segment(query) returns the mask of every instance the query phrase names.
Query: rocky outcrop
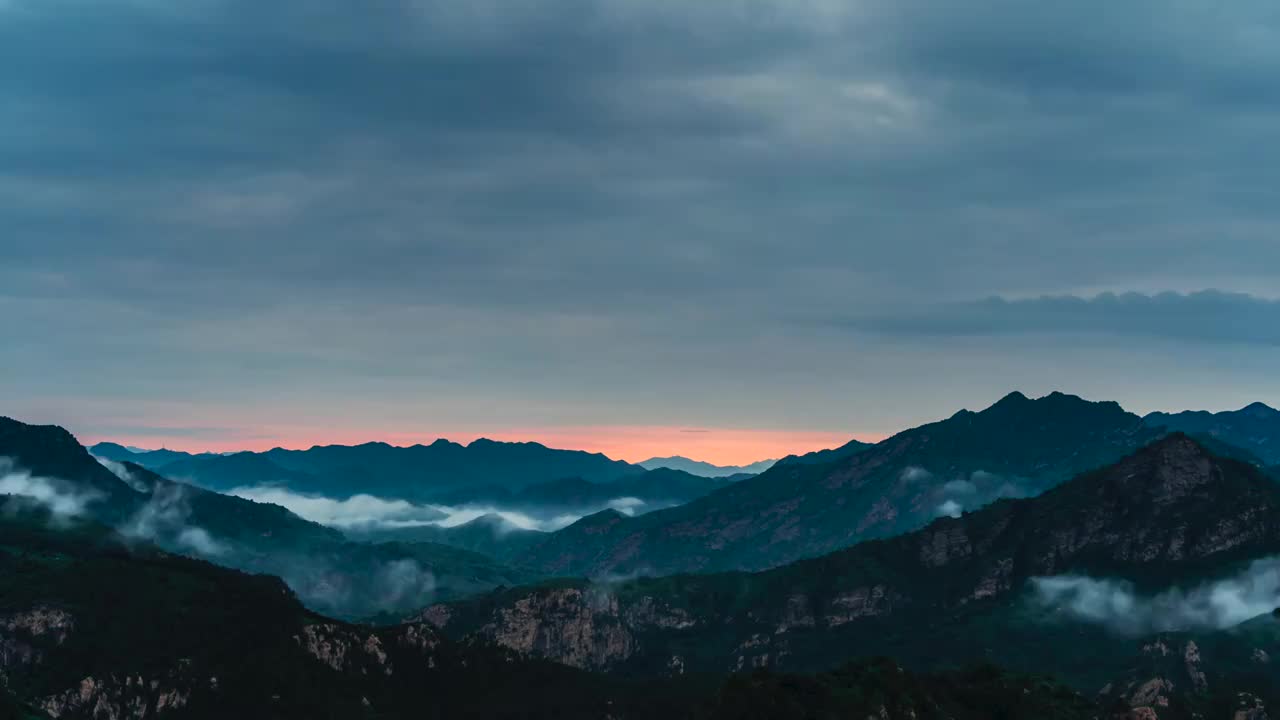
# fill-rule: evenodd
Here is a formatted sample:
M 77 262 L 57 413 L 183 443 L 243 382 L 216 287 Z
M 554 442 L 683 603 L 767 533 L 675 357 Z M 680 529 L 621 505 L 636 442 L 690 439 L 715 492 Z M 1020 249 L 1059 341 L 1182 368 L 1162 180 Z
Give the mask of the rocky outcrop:
M 53 718 L 70 717 L 87 717 L 96 720 L 140 720 L 184 709 L 188 704 L 191 694 L 190 685 L 176 682 L 173 678 L 149 680 L 140 675 L 119 677 L 113 675 L 105 677 L 86 677 L 75 687 L 46 697 L 37 703 L 38 707 Z M 216 678 L 208 681 L 211 686 L 216 686 Z
M 833 598 L 823 618 L 827 626 L 836 627 L 860 619 L 885 615 L 892 611 L 895 597 L 885 586 L 880 584 L 869 587 L 861 587 L 849 592 L 840 594 Z
M 1232 714 L 1232 720 L 1271 720 L 1264 701 L 1248 693 L 1239 693 L 1236 698 L 1236 708 Z
M 294 639 L 305 652 L 319 662 L 339 672 L 380 673 L 387 675 L 393 674 L 393 668 L 383 644 L 382 638 L 374 632 L 330 623 L 306 625 Z
M 73 631 L 75 624 L 74 617 L 63 609 L 46 606 L 38 606 L 30 610 L 0 617 L 0 678 L 9 670 L 39 662 L 44 654 L 40 647 L 61 646 Z
M 553 659 L 568 665 L 581 668 L 606 668 L 631 657 L 636 649 L 635 636 L 622 621 L 617 598 L 609 592 L 567 588 L 534 593 L 498 610 L 492 620 L 481 629 L 479 634 L 501 646 L 525 655 Z
M 75 623 L 72 615 L 64 610 L 46 606 L 38 606 L 30 610 L 0 618 L 0 628 L 9 633 L 21 632 L 34 638 L 47 639 L 59 645 L 65 641 L 74 628 Z

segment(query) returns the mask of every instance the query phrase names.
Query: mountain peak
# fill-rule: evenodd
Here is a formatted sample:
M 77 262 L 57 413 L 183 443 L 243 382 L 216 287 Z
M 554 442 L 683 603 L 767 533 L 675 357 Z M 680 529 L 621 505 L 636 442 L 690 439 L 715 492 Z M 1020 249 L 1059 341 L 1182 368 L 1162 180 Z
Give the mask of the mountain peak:
M 995 406 L 1006 405 L 1011 405 L 1028 402 L 1030 400 L 1026 394 L 1016 390 L 1009 393 L 995 403 Z
M 1223 480 L 1223 464 L 1238 465 L 1242 468 L 1251 467 L 1214 454 L 1195 439 L 1181 432 L 1173 432 L 1140 449 L 1111 468 L 1099 470 L 1104 483 L 1129 502 L 1141 502 L 1140 497 L 1157 506 L 1181 500 Z M 1075 482 L 1083 482 L 1089 476 L 1083 476 Z M 1223 487 L 1223 493 L 1232 493 Z
M 112 456 L 128 456 L 137 454 L 134 450 L 113 442 L 100 442 L 88 448 L 91 453 L 98 456 L 108 457 L 108 459 L 116 459 Z
M 779 461 L 772 459 L 763 460 L 744 465 L 730 465 L 724 466 L 697 460 L 678 455 L 666 457 L 654 457 L 636 464 L 650 471 L 662 469 L 676 470 L 703 477 L 711 478 L 726 477 L 738 474 L 758 474 L 768 469 Z
M 1272 418 L 1280 416 L 1280 411 L 1262 402 L 1255 402 L 1242 409 L 1239 412 L 1243 413 L 1255 418 L 1262 419 Z
M 970 414 L 958 413 L 952 419 L 967 419 L 972 422 L 991 422 L 1006 423 L 1043 422 L 1051 424 L 1065 424 L 1118 423 L 1123 425 L 1140 422 L 1140 418 L 1129 413 L 1114 401 L 1091 401 L 1079 396 L 1055 391 L 1047 395 L 1034 399 L 1016 391 L 1007 395 L 994 404 L 979 412 Z

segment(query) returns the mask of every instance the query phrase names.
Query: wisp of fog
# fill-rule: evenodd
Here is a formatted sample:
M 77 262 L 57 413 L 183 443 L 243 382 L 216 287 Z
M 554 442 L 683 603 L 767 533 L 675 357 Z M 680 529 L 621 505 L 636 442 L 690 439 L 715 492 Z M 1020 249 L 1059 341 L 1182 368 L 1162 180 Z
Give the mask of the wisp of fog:
M 469 504 L 457 506 L 430 504 L 416 504 L 400 499 L 390 499 L 361 494 L 342 499 L 296 493 L 279 487 L 243 487 L 230 490 L 228 494 L 254 501 L 279 505 L 308 520 L 343 530 L 381 530 L 428 526 L 447 528 L 460 526 L 486 515 L 501 517 L 509 527 L 548 532 L 563 528 L 588 514 L 611 508 L 630 516 L 646 506 L 646 501 L 632 497 L 620 497 L 578 513 L 555 511 L 540 512 L 535 508 L 522 507 L 518 509 L 500 507 L 490 504 Z
M 1146 596 L 1137 593 L 1133 585 L 1127 581 L 1072 575 L 1032 578 L 1033 601 L 1045 608 L 1057 609 L 1076 619 L 1097 623 L 1127 634 L 1141 634 L 1167 631 L 1224 629 L 1272 611 L 1280 604 L 1280 558 L 1272 557 L 1255 561 L 1243 571 L 1229 578 L 1203 584 L 1188 590 L 1176 588 Z

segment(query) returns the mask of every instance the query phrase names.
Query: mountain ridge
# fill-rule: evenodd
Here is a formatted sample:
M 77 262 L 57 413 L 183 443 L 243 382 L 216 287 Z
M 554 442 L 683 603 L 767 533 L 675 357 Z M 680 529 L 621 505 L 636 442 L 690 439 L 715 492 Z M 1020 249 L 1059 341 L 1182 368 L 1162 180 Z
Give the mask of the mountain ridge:
M 171 552 L 213 560 L 238 569 L 282 576 L 311 607 L 342 617 L 363 617 L 385 612 L 404 612 L 442 595 L 457 596 L 535 579 L 537 574 L 453 547 L 431 543 L 393 543 L 375 544 L 350 542 L 337 530 L 303 519 L 282 506 L 225 495 L 172 480 L 142 466 L 126 461 L 110 469 L 59 426 L 31 426 L 9 418 L 0 419 L 0 457 L 11 459 L 12 470 L 42 486 L 27 489 L 28 494 L 81 497 L 77 513 L 112 527 L 137 540 L 156 543 Z
M 938 516 L 977 507 L 1000 497 L 1034 495 L 1081 472 L 1112 462 L 1161 435 L 1113 402 L 1092 402 L 1057 392 L 1035 400 L 1013 392 L 979 413 L 963 410 L 946 419 L 904 431 L 877 444 L 829 462 L 782 462 L 764 473 L 723 488 L 684 505 L 602 525 L 586 519 L 557 532 L 519 558 L 521 562 L 549 574 L 579 575 L 759 570 L 846 547 L 858 541 L 913 530 Z
M 712 478 L 739 475 L 758 474 L 772 467 L 778 461 L 772 458 L 743 465 L 732 465 L 722 466 L 677 455 L 666 457 L 654 457 L 636 464 L 650 470 L 662 468 L 680 470 L 695 475 Z
M 1114 634 L 1080 618 L 1061 630 L 1063 619 L 1027 619 L 1028 585 L 1032 578 L 1081 574 L 1130 578 L 1139 590 L 1197 581 L 1215 582 L 1250 560 L 1280 553 L 1280 487 L 1250 464 L 1216 456 L 1187 436 L 1175 432 L 1108 466 L 1084 473 L 1036 498 L 1002 500 L 958 518 L 945 517 L 909 534 L 864 542 L 840 551 L 761 572 L 671 576 L 593 583 L 567 579 L 428 608 L 419 618 L 434 623 L 451 636 L 483 638 L 518 651 L 586 668 L 660 674 L 675 663 L 691 672 L 754 667 L 813 670 L 843 662 L 852 646 L 860 652 L 960 661 L 970 653 L 988 660 L 1033 662 L 1040 671 L 1061 672 L 1085 685 L 1140 660 L 1138 638 Z M 1087 630 L 1088 641 L 1117 654 L 1103 663 L 1073 665 L 1074 650 L 1047 639 Z
M 1150 425 L 1191 433 L 1204 433 L 1253 453 L 1268 465 L 1280 465 L 1280 411 L 1262 402 L 1255 402 L 1239 410 L 1218 412 L 1200 411 L 1186 411 L 1175 413 L 1152 412 L 1143 418 Z

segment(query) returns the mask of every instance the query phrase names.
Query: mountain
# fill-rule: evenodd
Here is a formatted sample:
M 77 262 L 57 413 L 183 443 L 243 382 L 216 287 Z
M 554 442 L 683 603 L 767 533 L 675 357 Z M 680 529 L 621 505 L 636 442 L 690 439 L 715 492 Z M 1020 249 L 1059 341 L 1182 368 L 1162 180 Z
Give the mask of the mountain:
M 155 470 L 167 477 L 221 492 L 243 487 L 273 486 L 290 487 L 308 487 L 317 482 L 316 478 L 306 473 L 288 470 L 277 465 L 264 455 L 250 452 L 241 452 L 228 455 L 208 455 L 192 456 L 160 464 Z
M 302 451 L 277 449 L 266 452 L 265 456 L 281 468 L 319 477 L 320 485 L 305 490 L 322 494 L 341 496 L 355 492 L 414 500 L 428 500 L 432 491 L 492 485 L 513 489 L 574 476 L 593 482 L 610 482 L 642 472 L 641 468 L 594 453 L 552 449 L 537 443 L 509 443 L 478 439 L 466 446 L 441 440 L 426 446 L 396 447 L 381 442 L 355 446 L 324 446 Z
M 798 456 L 794 455 L 779 460 L 776 464 L 825 464 L 848 458 L 873 446 L 873 444 L 867 443 L 855 439 L 837 448 L 817 451 Z
M 1268 465 L 1280 465 L 1280 411 L 1261 403 L 1254 403 L 1240 410 L 1214 413 L 1203 411 L 1190 411 L 1171 414 L 1158 412 L 1147 415 L 1144 419 L 1149 425 L 1192 434 L 1206 434 L 1251 452 Z
M 759 461 L 743 466 L 720 466 L 679 456 L 657 457 L 638 463 L 641 467 L 652 470 L 662 468 L 677 470 L 704 477 L 713 478 L 747 474 L 751 475 L 758 474 L 772 467 L 777 461 L 772 459 Z
M 1098 717 L 1098 705 L 1045 678 L 1015 675 L 986 667 L 951 673 L 915 674 L 885 660 L 858 662 L 813 678 L 760 672 L 730 677 L 623 678 L 589 673 L 479 643 L 456 643 L 421 621 L 382 628 L 348 624 L 306 611 L 278 579 L 236 572 L 134 543 L 90 522 L 54 528 L 47 517 L 8 507 L 12 500 L 0 500 L 0 718 L 212 718 L 235 717 L 348 719 L 447 718 L 584 718 L 721 720 L 867 716 L 891 720 L 986 720 L 997 707 L 1007 720 L 1084 720 Z
M 643 473 L 645 469 L 598 454 L 549 448 L 537 443 L 508 443 L 479 439 L 466 446 L 442 440 L 426 445 L 400 447 L 378 442 L 354 446 L 318 446 L 305 450 L 274 449 L 261 453 L 244 452 L 227 455 L 209 453 L 194 455 L 164 450 L 137 454 L 113 443 L 100 443 L 89 449 L 97 456 L 121 462 L 133 462 L 171 477 L 180 477 L 211 489 L 227 490 L 239 487 L 282 486 L 297 492 L 341 498 L 362 494 L 432 503 L 438 496 L 497 488 L 510 490 L 571 477 L 604 483 Z
M 460 507 L 486 507 L 536 516 L 580 516 L 596 512 L 621 500 L 629 512 L 640 513 L 684 503 L 708 493 L 738 478 L 706 478 L 670 469 L 645 470 L 638 467 L 628 474 L 610 482 L 586 480 L 580 477 L 559 478 L 515 486 L 495 484 L 451 486 L 428 488 L 412 485 L 382 488 L 375 493 L 386 499 Z M 337 499 L 344 499 L 354 494 L 371 494 L 369 488 L 355 485 L 349 479 L 357 474 L 339 467 L 318 470 L 315 474 L 281 467 L 266 454 L 244 452 L 227 455 L 195 456 L 160 466 L 156 471 L 167 477 L 221 492 L 245 488 L 283 488 L 299 494 L 316 495 L 339 492 Z
M 307 611 L 278 578 L 244 574 L 135 543 L 91 522 L 54 528 L 47 517 L 9 508 L 13 500 L 0 502 L 0 678 L 0 712 L 15 718 L 357 718 L 552 717 L 599 718 L 619 710 L 619 717 L 678 717 L 676 711 L 695 710 L 708 692 L 691 684 L 606 678 L 539 661 L 522 660 L 501 649 L 454 644 L 421 622 L 378 629 L 344 623 Z
M 403 613 L 438 599 L 465 595 L 534 579 L 538 575 L 459 548 L 432 543 L 351 543 L 338 531 L 301 518 L 282 507 L 225 495 L 173 481 L 132 462 L 115 463 L 111 469 L 95 458 L 67 431 L 57 426 L 33 426 L 0 417 L 0 492 L 40 499 L 45 506 L 62 508 L 64 515 L 89 518 L 114 528 L 134 541 L 155 543 L 170 551 L 208 559 L 238 569 L 281 576 L 311 608 L 344 617 L 364 617 L 388 613 Z
M 93 456 L 119 462 L 131 462 L 153 469 L 171 463 L 198 457 L 216 457 L 215 453 L 204 453 L 197 455 L 185 452 L 165 449 L 153 450 L 148 450 L 126 447 L 112 442 L 101 442 L 89 447 L 90 452 Z
M 781 463 L 758 476 L 735 483 L 684 505 L 631 518 L 612 512 L 589 517 L 553 534 L 518 559 L 523 565 L 554 575 L 649 574 L 763 569 L 836 550 L 864 540 L 915 530 L 936 517 L 979 507 L 999 498 L 1035 495 L 1083 471 L 1112 462 L 1161 435 L 1115 403 L 1097 403 L 1058 393 L 1034 400 L 1015 392 L 981 412 L 961 411 L 947 420 L 908 430 L 878 444 L 828 463 L 802 461 Z
M 1164 611 L 1176 621 L 1194 622 L 1161 602 L 1150 605 L 1156 612 L 1144 621 L 1140 598 L 1205 582 L 1209 608 L 1251 585 L 1240 576 L 1257 568 L 1248 563 L 1280 553 L 1280 487 L 1251 465 L 1213 455 L 1186 435 L 1172 434 L 1107 467 L 1087 472 L 1032 499 L 1003 500 L 957 518 L 941 518 L 920 530 L 762 572 L 689 575 L 595 583 L 563 579 L 428 608 L 421 616 L 455 637 L 483 638 L 520 652 L 577 666 L 631 674 L 718 671 L 757 667 L 810 670 L 832 667 L 853 655 L 889 654 L 914 667 L 944 667 L 977 659 L 1059 676 L 1090 693 L 1121 677 L 1143 678 L 1124 699 L 1133 706 L 1154 702 L 1138 690 L 1151 680 L 1150 646 L 1159 640 Z M 1280 651 L 1280 629 L 1271 618 L 1258 618 L 1261 628 L 1243 640 L 1237 627 L 1174 640 L 1181 667 L 1234 693 L 1247 689 L 1276 703 L 1280 668 L 1262 661 Z M 1045 596 L 1042 589 L 1085 582 L 1090 578 L 1128 579 L 1129 602 L 1099 600 L 1097 587 L 1073 596 Z M 1216 703 L 1197 685 L 1179 688 L 1178 703 Z M 1114 630 L 1098 614 L 1118 607 L 1114 620 L 1134 625 Z M 1166 596 L 1165 604 L 1199 596 L 1191 591 Z M 1269 567 L 1255 583 L 1275 580 Z

